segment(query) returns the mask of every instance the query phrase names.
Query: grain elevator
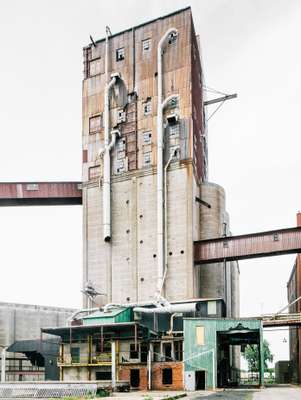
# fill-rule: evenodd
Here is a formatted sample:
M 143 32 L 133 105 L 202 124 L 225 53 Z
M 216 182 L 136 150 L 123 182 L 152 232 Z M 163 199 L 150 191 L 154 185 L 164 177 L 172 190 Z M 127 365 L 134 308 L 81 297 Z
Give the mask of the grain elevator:
M 223 188 L 208 182 L 208 167 L 207 134 L 204 105 L 204 83 L 200 54 L 199 39 L 195 32 L 190 7 L 115 34 L 107 26 L 105 39 L 94 41 L 84 48 L 83 113 L 83 178 L 84 254 L 83 283 L 90 282 L 100 294 L 96 299 L 97 305 L 112 303 L 126 304 L 146 302 L 163 297 L 169 301 L 180 301 L 195 298 L 222 297 L 226 303 L 228 315 L 235 317 L 239 315 L 238 296 L 239 273 L 237 264 L 224 263 L 194 267 L 193 241 L 230 234 Z M 85 307 L 88 301 L 84 298 Z

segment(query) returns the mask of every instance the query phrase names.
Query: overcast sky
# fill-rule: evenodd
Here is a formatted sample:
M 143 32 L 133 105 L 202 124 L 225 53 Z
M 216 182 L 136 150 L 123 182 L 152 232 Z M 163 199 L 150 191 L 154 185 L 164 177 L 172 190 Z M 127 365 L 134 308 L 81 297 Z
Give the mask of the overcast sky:
M 90 33 L 96 39 L 104 37 L 106 24 L 116 32 L 191 4 L 196 31 L 200 34 L 205 79 L 208 86 L 227 93 L 238 92 L 238 99 L 226 102 L 209 122 L 209 156 L 210 180 L 223 186 L 227 194 L 227 208 L 230 214 L 232 234 L 246 233 L 294 226 L 296 222 L 295 214 L 300 208 L 300 130 L 301 57 L 300 48 L 301 26 L 301 0 L 197 0 L 189 2 L 178 0 L 153 1 L 137 0 L 110 1 L 40 0 L 0 0 L 0 40 L 1 58 L 0 81 L 0 181 L 81 180 L 81 86 L 83 66 L 82 47 L 89 43 Z M 80 206 L 59 207 L 0 208 L 1 278 L 1 301 L 79 307 L 81 302 L 82 232 L 82 215 Z M 243 316 L 257 315 L 263 312 L 274 312 L 287 303 L 286 286 L 294 260 L 294 255 L 240 262 L 241 276 L 241 312 Z M 265 336 L 272 342 L 272 350 L 278 358 L 287 358 L 287 344 L 283 343 L 284 333 L 275 332 Z

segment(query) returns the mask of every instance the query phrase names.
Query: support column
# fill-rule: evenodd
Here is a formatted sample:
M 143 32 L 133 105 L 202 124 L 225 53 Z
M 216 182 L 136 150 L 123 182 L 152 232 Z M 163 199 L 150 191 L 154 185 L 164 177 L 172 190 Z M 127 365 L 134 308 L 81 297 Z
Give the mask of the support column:
M 258 354 L 259 358 L 259 383 L 260 387 L 263 387 L 264 385 L 264 365 L 263 346 L 263 338 L 262 329 L 261 327 L 259 334 Z
M 1 382 L 5 382 L 6 378 L 6 347 L 3 347 L 1 354 Z
M 151 369 L 152 353 L 151 348 L 148 352 L 147 364 L 148 366 L 148 389 L 151 390 L 152 388 L 152 381 L 151 383 L 152 377 L 152 373 Z
M 116 345 L 114 341 L 112 341 L 111 346 L 111 379 L 112 389 L 114 390 L 116 386 Z

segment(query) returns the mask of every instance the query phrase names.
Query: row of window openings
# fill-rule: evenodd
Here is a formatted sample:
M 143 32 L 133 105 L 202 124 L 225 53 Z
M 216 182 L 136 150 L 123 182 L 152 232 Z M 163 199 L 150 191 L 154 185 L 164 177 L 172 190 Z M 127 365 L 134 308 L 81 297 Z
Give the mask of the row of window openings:
M 162 354 L 160 351 L 160 345 L 155 344 L 154 349 L 154 361 L 181 361 L 182 359 L 182 342 L 178 342 L 174 342 L 174 346 L 173 348 L 172 343 L 168 342 L 162 344 Z M 146 344 L 137 344 L 137 346 L 133 342 L 130 346 L 129 352 L 125 352 L 122 356 L 122 362 L 127 362 L 130 360 L 140 360 L 140 362 L 147 362 L 148 348 Z M 72 347 L 70 351 L 71 357 L 73 363 L 80 363 L 80 347 Z M 96 346 L 96 353 L 111 353 L 111 345 L 108 341 L 101 351 L 101 345 L 97 341 Z M 172 351 L 172 347 L 174 351 L 174 356 Z
M 142 40 L 142 53 L 145 54 L 149 53 L 151 49 L 151 40 L 152 39 L 149 38 Z M 123 47 L 116 49 L 116 61 L 123 61 L 125 58 L 125 49 L 126 48 Z M 91 68 L 91 64 L 96 62 L 100 60 L 100 58 L 96 59 L 94 59 L 90 61 L 90 75 L 93 75 L 92 72 L 95 74 L 97 67 Z M 175 34 L 171 34 L 169 38 L 169 44 L 173 44 L 176 40 L 177 35 Z
M 98 115 L 89 118 L 89 133 L 92 134 L 99 132 L 101 130 L 103 126 L 102 121 L 102 115 Z M 179 123 L 175 123 L 177 124 L 169 125 L 169 136 L 174 136 L 174 137 L 179 135 L 179 130 L 180 128 Z M 151 133 L 152 132 L 148 131 L 143 133 L 143 136 L 144 144 L 150 143 L 151 141 Z M 119 112 L 118 117 L 118 123 L 125 122 L 125 112 Z

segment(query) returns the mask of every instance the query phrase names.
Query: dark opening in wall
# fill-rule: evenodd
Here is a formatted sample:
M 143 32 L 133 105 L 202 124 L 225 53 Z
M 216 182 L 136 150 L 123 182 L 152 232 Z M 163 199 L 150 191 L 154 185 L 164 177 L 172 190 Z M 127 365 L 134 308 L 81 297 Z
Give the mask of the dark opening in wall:
M 109 380 L 109 382 L 112 378 L 111 375 L 111 371 L 96 371 L 96 380 Z
M 172 368 L 165 368 L 163 369 L 162 370 L 162 384 L 167 385 L 169 385 L 173 383 Z
M 130 359 L 138 359 L 139 357 L 139 355 L 138 346 L 135 346 L 135 344 L 130 344 Z

